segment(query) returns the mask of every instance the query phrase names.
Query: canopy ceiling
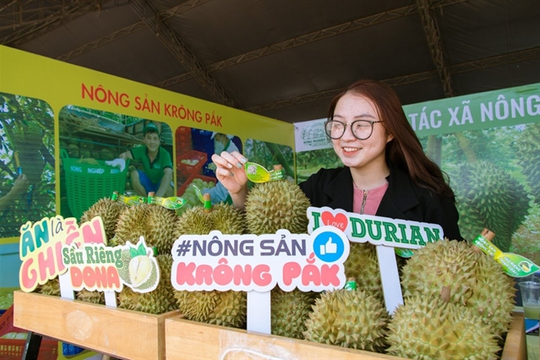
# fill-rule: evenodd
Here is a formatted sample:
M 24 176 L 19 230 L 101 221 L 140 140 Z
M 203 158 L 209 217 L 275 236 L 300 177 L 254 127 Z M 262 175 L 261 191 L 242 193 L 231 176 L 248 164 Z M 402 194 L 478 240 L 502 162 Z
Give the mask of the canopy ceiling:
M 505 88 L 540 82 L 540 0 L 179 0 L 114 0 L 110 1 L 26 0 L 1 0 L 0 5 L 0 40 L 1 44 L 117 76 L 289 122 L 324 118 L 331 98 L 339 89 L 361 78 L 379 79 L 394 87 L 404 104 L 408 104 Z

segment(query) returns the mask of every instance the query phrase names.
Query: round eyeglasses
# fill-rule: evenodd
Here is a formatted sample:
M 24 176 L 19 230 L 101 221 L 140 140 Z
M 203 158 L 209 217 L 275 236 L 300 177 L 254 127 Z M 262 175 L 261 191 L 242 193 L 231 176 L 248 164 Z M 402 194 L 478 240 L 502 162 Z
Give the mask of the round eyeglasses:
M 340 139 L 344 134 L 346 130 L 347 126 L 350 126 L 352 133 L 356 139 L 361 140 L 365 140 L 369 138 L 372 134 L 373 130 L 373 124 L 377 123 L 381 123 L 383 121 L 357 120 L 349 124 L 335 120 L 330 120 L 325 123 L 325 129 L 326 135 L 330 138 L 334 140 Z

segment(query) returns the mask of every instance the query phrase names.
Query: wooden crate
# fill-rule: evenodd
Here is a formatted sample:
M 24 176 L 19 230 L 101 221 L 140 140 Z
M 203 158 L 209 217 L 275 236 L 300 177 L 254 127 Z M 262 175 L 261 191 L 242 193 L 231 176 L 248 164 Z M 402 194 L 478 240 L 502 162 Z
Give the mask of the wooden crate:
M 161 359 L 174 360 L 233 359 L 238 360 L 254 358 L 253 354 L 260 353 L 278 358 L 312 359 L 373 360 L 405 360 L 398 357 L 370 352 L 344 348 L 277 336 L 250 332 L 186 320 L 176 311 L 160 315 L 155 315 L 87 303 L 38 294 L 15 291 L 14 325 L 20 328 L 54 338 L 114 357 L 130 359 Z M 526 338 L 524 330 L 524 316 L 522 312 L 515 312 L 500 360 L 527 360 Z
M 177 311 L 156 315 L 76 301 L 38 294 L 15 291 L 14 296 L 14 325 L 20 328 L 57 339 L 118 358 L 147 360 L 154 359 L 164 359 L 165 353 L 165 333 L 164 322 L 166 318 L 179 315 Z
M 244 330 L 228 328 L 185 320 L 180 317 L 173 317 L 165 320 L 166 345 L 166 360 L 200 360 L 207 359 L 238 360 L 258 358 L 262 355 L 286 359 L 299 359 L 322 360 L 334 359 L 347 360 L 406 360 L 400 357 L 315 343 L 304 340 L 297 340 L 284 337 L 254 333 L 250 333 Z M 515 313 L 504 347 L 501 360 L 527 360 L 525 339 L 523 314 Z
M 527 352 L 526 337 L 524 323 L 524 312 L 513 312 L 513 320 L 505 341 L 505 344 L 501 358 L 501 360 L 527 360 Z

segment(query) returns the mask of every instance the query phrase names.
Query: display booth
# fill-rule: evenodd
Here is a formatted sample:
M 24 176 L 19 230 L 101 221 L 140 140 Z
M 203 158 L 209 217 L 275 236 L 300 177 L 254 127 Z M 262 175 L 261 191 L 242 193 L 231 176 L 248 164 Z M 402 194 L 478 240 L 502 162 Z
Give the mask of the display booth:
M 59 340 L 58 347 L 48 347 L 49 358 L 87 358 L 102 355 L 130 359 L 233 359 L 261 356 L 283 359 L 399 359 L 392 356 L 322 344 L 270 334 L 270 289 L 278 284 L 282 289 L 321 292 L 345 287 L 343 264 L 348 254 L 350 227 L 331 226 L 326 220 L 315 226 L 320 216 L 335 219 L 354 215 L 328 209 L 311 209 L 309 234 L 291 234 L 287 231 L 258 237 L 253 235 L 234 236 L 217 232 L 190 238 L 206 254 L 213 254 L 212 240 L 240 246 L 239 255 L 210 260 L 195 256 L 190 263 L 181 259 L 189 249 L 181 236 L 172 248 L 172 285 L 178 290 L 247 292 L 247 330 L 186 320 L 178 310 L 154 314 L 116 308 L 116 293 L 126 286 L 144 294 L 156 288 L 159 278 L 149 285 L 151 269 L 158 269 L 157 256 L 145 242 L 107 245 L 114 234 L 108 234 L 100 218 L 84 218 L 85 211 L 101 199 L 119 195 L 123 201 L 147 201 L 147 194 L 141 194 L 141 186 L 157 193 L 156 199 L 174 199 L 177 214 L 202 203 L 201 192 L 212 191 L 214 202 L 229 201 L 218 188 L 211 157 L 215 152 L 239 150 L 269 178 L 278 173 L 269 169 L 280 163 L 279 177 L 301 181 L 321 167 L 338 166 L 322 130 L 324 119 L 291 124 L 0 46 L 0 196 L 5 197 L 0 210 L 0 294 L 6 303 L 14 301 L 12 326 L 43 337 L 40 358 L 45 358 L 44 346 L 51 339 Z M 473 219 L 461 225 L 472 238 L 487 226 L 501 234 L 493 244 L 505 253 L 515 252 L 539 265 L 540 250 L 525 239 L 540 211 L 532 198 L 538 189 L 537 144 L 530 148 L 530 134 L 540 133 L 540 84 L 466 99 L 458 98 L 439 103 L 421 104 L 404 108 L 427 151 L 447 172 L 462 180 L 465 207 L 459 209 L 462 218 Z M 370 238 L 390 270 L 381 271 L 387 309 L 390 314 L 402 301 L 394 248 L 415 249 L 422 246 L 397 244 L 385 246 Z M 242 268 L 244 278 L 194 286 L 175 272 L 190 266 L 217 269 L 226 263 L 232 269 Z M 501 345 L 501 359 L 526 360 L 524 318 L 519 309 L 513 313 L 510 329 Z M 467 184 L 481 182 L 490 175 L 489 181 L 501 181 L 512 189 L 512 200 L 504 198 L 502 204 L 486 204 L 475 195 L 489 199 L 501 189 L 481 194 Z M 89 273 L 89 257 L 100 254 L 106 279 L 99 286 L 88 282 L 99 275 Z M 76 300 L 73 291 L 96 290 L 104 294 L 104 306 Z M 419 242 L 440 231 L 425 224 L 406 224 L 380 218 L 368 219 L 404 229 L 408 226 L 428 229 Z M 263 263 L 275 282 L 248 282 L 246 275 Z M 61 297 L 38 294 L 35 289 L 58 277 Z M 500 217 L 480 218 L 485 208 L 504 211 L 512 226 L 500 227 Z M 115 264 L 114 256 L 129 252 L 130 273 L 122 276 L 122 265 Z M 159 157 L 148 166 L 148 150 L 157 135 Z M 249 257 L 249 250 L 241 245 L 261 242 L 260 256 Z M 142 281 L 130 266 L 138 255 L 137 267 L 149 266 Z M 512 136 L 493 152 L 490 139 L 499 139 Z M 21 338 L 10 349 L 20 355 L 25 345 Z M 325 258 L 336 243 L 342 257 Z M 479 160 L 477 168 L 464 169 L 461 163 Z M 66 353 L 67 344 L 80 347 L 79 354 Z M 512 168 L 495 169 L 511 157 Z M 9 348 L 0 337 L 0 355 Z M 302 275 L 311 279 L 309 287 L 301 284 Z M 76 286 L 77 270 L 85 280 Z M 358 224 L 363 218 L 348 219 Z

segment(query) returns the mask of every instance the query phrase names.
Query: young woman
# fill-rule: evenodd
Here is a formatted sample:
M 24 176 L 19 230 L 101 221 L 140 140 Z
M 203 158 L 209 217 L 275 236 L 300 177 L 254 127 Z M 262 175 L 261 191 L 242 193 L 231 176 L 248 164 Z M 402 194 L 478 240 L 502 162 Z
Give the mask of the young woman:
M 461 240 L 458 224 L 458 212 L 455 206 L 455 197 L 440 168 L 425 155 L 418 139 L 407 120 L 397 95 L 391 88 L 383 83 L 371 80 L 363 80 L 352 84 L 333 99 L 330 106 L 328 120 L 325 124 L 325 131 L 344 166 L 336 169 L 321 169 L 299 185 L 315 207 L 327 206 L 360 213 L 401 219 L 441 224 L 446 238 Z M 243 208 L 247 193 L 247 180 L 243 164 L 248 160 L 238 152 L 213 155 L 213 160 L 217 167 L 216 176 L 229 191 L 234 204 L 238 207 Z

